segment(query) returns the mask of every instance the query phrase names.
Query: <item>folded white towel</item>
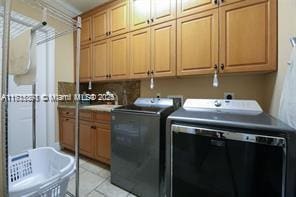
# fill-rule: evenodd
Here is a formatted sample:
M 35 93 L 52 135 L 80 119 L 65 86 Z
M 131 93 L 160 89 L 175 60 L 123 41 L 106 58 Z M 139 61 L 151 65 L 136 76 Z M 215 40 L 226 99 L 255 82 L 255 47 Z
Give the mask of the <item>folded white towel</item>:
M 30 57 L 31 37 L 31 28 L 28 28 L 28 29 L 18 36 L 12 40 L 11 39 L 10 46 L 10 50 L 9 69 L 9 74 L 14 75 L 21 75 L 27 73 L 29 69 L 30 65 Z
M 37 40 L 37 36 L 36 31 L 32 32 L 31 33 L 31 39 L 30 50 L 30 54 L 29 59 L 30 57 L 30 63 L 28 71 L 24 74 L 20 75 L 15 75 L 14 78 L 15 83 L 19 86 L 20 85 L 31 85 L 35 84 L 36 77 L 36 73 L 37 65 L 36 66 L 37 59 L 36 55 L 37 51 L 36 52 L 37 43 L 36 45 Z

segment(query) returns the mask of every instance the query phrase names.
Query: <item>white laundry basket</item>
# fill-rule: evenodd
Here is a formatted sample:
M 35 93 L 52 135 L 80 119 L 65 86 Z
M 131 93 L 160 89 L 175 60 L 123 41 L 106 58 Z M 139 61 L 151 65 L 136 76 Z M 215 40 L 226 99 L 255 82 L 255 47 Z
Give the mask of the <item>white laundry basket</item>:
M 10 197 L 27 197 L 31 196 L 36 197 L 61 197 L 65 196 L 67 189 L 68 183 L 71 176 L 75 171 L 75 166 L 73 157 L 57 152 L 54 148 L 47 147 L 31 150 L 17 156 L 9 157 L 9 165 L 8 169 L 9 181 L 9 193 Z

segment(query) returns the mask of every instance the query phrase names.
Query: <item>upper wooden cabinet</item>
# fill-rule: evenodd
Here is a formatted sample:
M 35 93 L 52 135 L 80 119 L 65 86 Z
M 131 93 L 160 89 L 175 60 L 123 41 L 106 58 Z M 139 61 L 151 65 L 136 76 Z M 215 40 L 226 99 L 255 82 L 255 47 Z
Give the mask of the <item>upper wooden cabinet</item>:
M 112 80 L 120 80 L 132 78 L 145 78 L 153 76 L 157 77 L 209 74 L 213 73 L 216 65 L 220 72 L 253 72 L 274 71 L 277 67 L 277 0 L 117 0 L 89 13 L 83 20 L 82 42 L 86 43 L 81 49 L 81 81 L 86 82 L 91 79 L 97 81 Z M 91 44 L 87 41 L 91 37 Z
M 218 10 L 214 9 L 203 13 L 190 16 L 178 19 L 177 24 L 178 34 L 177 41 L 177 61 L 178 75 L 186 75 L 207 74 L 213 72 L 214 65 L 218 63 Z
M 92 18 L 90 17 L 86 17 L 88 18 L 83 18 L 82 21 L 81 39 L 81 44 L 87 44 L 91 42 L 92 40 Z
M 132 30 L 136 30 L 138 29 L 147 27 L 151 25 L 155 25 L 172 20 L 176 18 L 176 0 L 130 0 L 130 10 L 131 14 L 130 21 L 130 29 Z
M 144 78 L 149 76 L 149 73 L 151 69 L 151 63 L 150 65 L 151 60 L 150 56 L 151 52 L 151 48 L 150 45 L 151 41 L 150 36 L 150 28 L 145 28 L 147 29 L 143 29 L 135 31 L 130 33 L 130 74 L 131 78 Z
M 92 23 L 93 21 L 93 38 L 95 41 L 105 39 L 107 37 L 108 37 L 108 18 L 108 12 L 107 10 L 103 10 L 93 16 Z
M 176 21 L 172 21 L 170 22 L 165 23 L 155 26 L 151 27 L 151 64 L 152 70 L 150 71 L 155 77 L 174 76 L 176 75 Z
M 93 44 L 92 50 L 93 54 L 92 71 L 93 69 L 93 80 L 98 81 L 100 81 L 108 79 L 108 74 L 110 74 L 109 69 L 109 47 L 108 40 L 103 40 Z
M 93 42 L 92 49 L 92 80 L 97 81 L 113 80 L 122 79 L 129 79 L 129 34 L 124 34 L 94 43 Z
M 129 6 L 128 1 L 124 1 L 119 3 L 118 2 L 112 3 L 109 7 L 102 10 L 92 16 L 93 35 L 94 41 L 97 41 L 121 34 L 123 34 L 129 31 Z
M 114 79 L 125 79 L 129 78 L 129 36 L 128 34 L 124 34 L 116 37 L 110 38 L 109 42 L 110 42 L 109 46 L 110 58 L 110 66 L 109 64 L 111 78 Z
M 220 72 L 240 72 L 263 71 L 269 71 L 276 70 L 277 61 L 277 45 L 276 4 L 275 0 L 268 1 L 258 2 L 255 4 L 246 1 L 236 4 L 232 4 L 228 6 L 221 7 L 219 12 L 220 14 L 220 51 L 219 49 L 220 57 Z
M 152 20 L 152 25 L 154 25 L 168 21 L 175 19 L 176 19 L 176 0 L 160 0 L 162 1 L 156 0 L 151 0 L 151 4 Z
M 243 1 L 250 3 L 256 3 L 262 1 L 267 1 L 265 0 L 177 0 L 177 16 L 178 18 L 190 15 L 195 14 L 213 9 L 215 9 L 219 7 L 225 6 L 236 3 L 245 2 Z
M 147 27 L 150 25 L 151 11 L 150 4 L 151 4 L 150 1 L 152 0 L 130 0 L 130 28 L 131 30 L 135 30 Z
M 219 0 L 177 0 L 177 17 L 181 17 L 193 14 L 204 11 L 216 8 L 218 7 L 218 1 L 221 1 Z
M 176 21 L 170 21 L 172 22 L 163 23 L 152 27 L 135 31 L 130 33 L 130 65 L 131 67 L 130 72 L 131 78 L 145 78 L 153 76 L 155 77 L 176 76 Z
M 220 2 L 219 6 L 222 7 L 220 6 L 225 6 L 230 4 L 237 3 L 245 1 L 255 3 L 257 3 L 261 1 L 267 1 L 265 0 L 222 0 L 224 1 L 220 0 Z
M 81 47 L 80 56 L 80 81 L 85 82 L 91 80 L 91 73 L 92 73 L 91 69 L 92 65 L 92 54 L 91 45 L 88 45 Z
M 129 28 L 129 6 L 128 1 L 126 1 L 119 4 L 116 4 L 109 9 L 110 25 L 110 36 L 114 36 L 128 32 Z

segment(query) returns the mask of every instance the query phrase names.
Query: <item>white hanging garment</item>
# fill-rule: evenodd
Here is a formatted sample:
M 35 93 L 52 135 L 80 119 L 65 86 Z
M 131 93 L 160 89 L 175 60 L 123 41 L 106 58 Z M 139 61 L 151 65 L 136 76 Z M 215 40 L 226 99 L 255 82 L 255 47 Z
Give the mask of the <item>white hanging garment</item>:
M 37 34 L 36 31 L 32 31 L 31 33 L 31 37 L 30 54 L 30 64 L 29 69 L 27 73 L 22 75 L 15 75 L 14 78 L 15 83 L 19 86 L 22 85 L 31 85 L 35 84 L 36 76 L 36 71 L 37 67 L 36 63 L 37 59 L 36 54 L 37 50 L 36 52 L 37 43 L 36 45 Z
M 291 56 L 288 66 L 287 74 L 286 74 L 282 93 L 280 103 L 279 114 L 279 118 L 290 126 L 294 128 L 296 128 L 296 47 L 294 47 Z
M 31 49 L 30 51 L 31 41 L 31 28 L 29 28 L 15 38 L 11 40 L 10 45 L 10 49 L 9 68 L 9 74 L 14 75 L 20 75 L 25 74 L 28 72 L 30 65 L 30 55 Z

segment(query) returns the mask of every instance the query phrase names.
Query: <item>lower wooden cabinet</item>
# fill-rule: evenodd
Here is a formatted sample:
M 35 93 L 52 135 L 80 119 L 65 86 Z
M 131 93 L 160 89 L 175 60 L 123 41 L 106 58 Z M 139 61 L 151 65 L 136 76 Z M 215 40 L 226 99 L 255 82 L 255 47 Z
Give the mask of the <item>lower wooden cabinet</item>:
M 95 158 L 106 163 L 110 164 L 111 152 L 111 134 L 110 129 L 107 129 L 98 124 L 96 127 L 95 138 Z
M 74 150 L 74 142 L 75 136 L 74 138 L 75 130 L 75 123 L 74 119 L 60 116 L 60 122 L 59 120 L 60 127 L 60 131 L 63 131 L 61 132 L 60 133 L 60 142 L 62 145 L 64 147 L 71 150 Z
M 86 121 L 80 121 L 80 153 L 84 155 L 89 157 L 93 157 L 94 155 L 94 130 L 92 124 L 92 122 Z
M 80 154 L 107 164 L 110 164 L 111 154 L 111 117 L 110 113 L 103 112 L 81 111 L 80 114 L 80 149 L 79 147 Z M 75 118 L 73 109 L 59 109 L 60 139 L 60 144 L 62 148 L 73 151 L 75 150 Z

